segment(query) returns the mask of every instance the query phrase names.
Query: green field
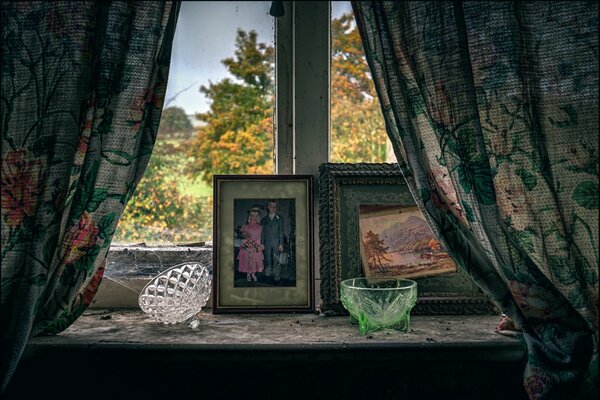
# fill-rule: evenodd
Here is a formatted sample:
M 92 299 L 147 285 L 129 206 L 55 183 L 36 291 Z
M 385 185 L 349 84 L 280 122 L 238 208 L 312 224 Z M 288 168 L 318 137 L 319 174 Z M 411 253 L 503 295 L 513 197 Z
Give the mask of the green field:
M 198 197 L 212 197 L 212 186 L 201 180 L 199 176 L 190 176 L 186 170 L 189 164 L 195 162 L 185 154 L 186 145 L 186 140 L 182 139 L 157 139 L 152 158 L 150 163 L 155 162 L 160 158 L 166 165 L 166 172 L 169 177 L 177 180 L 177 190 L 183 195 Z
M 204 182 L 199 179 L 191 180 L 187 178 L 180 178 L 178 189 L 181 194 L 186 195 L 197 197 L 210 197 L 213 195 L 213 191 L 212 186 Z

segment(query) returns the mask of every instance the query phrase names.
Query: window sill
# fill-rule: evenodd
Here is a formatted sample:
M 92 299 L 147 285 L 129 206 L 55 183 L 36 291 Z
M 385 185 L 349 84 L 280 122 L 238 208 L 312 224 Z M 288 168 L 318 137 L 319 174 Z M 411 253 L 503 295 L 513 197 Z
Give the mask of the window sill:
M 476 315 L 412 316 L 411 321 L 411 332 L 379 331 L 362 336 L 358 332 L 358 328 L 350 324 L 347 317 L 327 317 L 315 314 L 245 314 L 215 315 L 203 310 L 199 315 L 202 324 L 194 330 L 184 324 L 166 325 L 158 323 L 139 310 L 109 310 L 95 309 L 86 311 L 70 328 L 58 335 L 32 338 L 27 347 L 27 354 L 32 355 L 43 349 L 78 348 L 96 351 L 115 348 L 176 351 L 181 350 L 261 351 L 265 350 L 340 351 L 358 350 L 383 351 L 388 354 L 399 352 L 422 358 L 425 354 L 437 359 L 460 351 L 462 358 L 472 359 L 481 358 L 492 361 L 518 361 L 524 358 L 524 348 L 517 339 L 495 333 L 494 329 L 500 319 L 497 315 Z M 195 355 L 202 358 L 202 352 Z
M 210 394 L 223 398 L 263 399 L 267 398 L 308 399 L 334 398 L 353 399 L 377 398 L 384 399 L 409 398 L 431 399 L 446 398 L 477 399 L 526 399 L 521 383 L 525 351 L 519 340 L 493 333 L 500 317 L 487 315 L 469 316 L 413 316 L 411 332 L 379 331 L 362 337 L 346 317 L 329 317 L 313 314 L 214 315 L 206 311 L 200 313 L 201 324 L 195 331 L 182 324 L 168 326 L 157 323 L 138 310 L 97 310 L 88 311 L 68 329 L 59 335 L 33 338 L 29 343 L 6 398 L 24 398 L 38 387 L 44 389 L 68 379 L 69 391 L 61 391 L 61 398 L 79 398 L 80 394 L 92 391 L 95 397 L 138 398 L 184 398 Z M 31 376 L 36 376 L 36 385 L 31 385 Z

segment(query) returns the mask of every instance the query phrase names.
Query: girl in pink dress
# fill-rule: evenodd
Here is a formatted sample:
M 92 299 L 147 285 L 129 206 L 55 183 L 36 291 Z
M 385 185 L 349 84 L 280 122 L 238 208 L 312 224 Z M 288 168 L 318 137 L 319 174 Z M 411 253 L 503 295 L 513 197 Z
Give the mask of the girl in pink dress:
M 263 252 L 265 247 L 261 244 L 261 237 L 262 227 L 260 223 L 260 215 L 259 211 L 255 209 L 250 209 L 247 224 L 243 225 L 241 229 L 242 237 L 243 238 L 239 253 L 237 258 L 239 262 L 239 272 L 246 272 L 248 282 L 257 281 L 256 272 L 263 272 L 264 266 L 263 260 L 264 258 Z

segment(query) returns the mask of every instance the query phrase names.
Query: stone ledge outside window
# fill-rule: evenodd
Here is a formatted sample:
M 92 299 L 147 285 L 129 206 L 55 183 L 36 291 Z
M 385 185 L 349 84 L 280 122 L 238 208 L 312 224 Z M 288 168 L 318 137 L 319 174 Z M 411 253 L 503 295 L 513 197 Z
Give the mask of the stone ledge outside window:
M 196 261 L 202 263 L 212 272 L 212 244 L 187 246 L 183 245 L 175 246 L 116 245 L 111 246 L 107 258 L 107 264 L 103 280 L 90 308 L 138 308 L 138 295 L 150 279 L 167 269 L 178 264 L 191 261 Z

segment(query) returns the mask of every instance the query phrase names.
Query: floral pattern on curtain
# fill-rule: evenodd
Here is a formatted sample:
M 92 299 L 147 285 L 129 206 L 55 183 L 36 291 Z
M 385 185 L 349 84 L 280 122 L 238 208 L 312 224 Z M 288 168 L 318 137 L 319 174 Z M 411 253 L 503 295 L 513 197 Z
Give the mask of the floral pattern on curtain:
M 2 2 L 1 119 L 2 138 L 1 213 L 1 279 L 2 391 L 6 387 L 30 336 L 60 332 L 70 325 L 92 301 L 103 275 L 106 254 L 120 216 L 146 167 L 155 141 L 166 88 L 172 43 L 179 4 L 170 2 L 63 1 L 59 2 Z
M 383 110 L 388 133 L 413 196 L 451 255 L 521 330 L 528 354 L 523 386 L 531 399 L 572 397 L 595 388 L 583 385 L 585 370 L 593 370 L 597 386 L 598 300 L 598 2 L 353 2 L 353 9 Z

